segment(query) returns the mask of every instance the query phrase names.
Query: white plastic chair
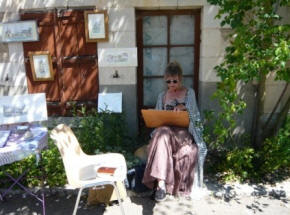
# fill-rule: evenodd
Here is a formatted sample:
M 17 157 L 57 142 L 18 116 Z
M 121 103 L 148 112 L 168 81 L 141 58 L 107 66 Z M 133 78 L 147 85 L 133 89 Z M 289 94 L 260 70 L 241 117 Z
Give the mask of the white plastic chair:
M 97 186 L 101 186 L 109 184 L 113 186 L 116 190 L 118 200 L 121 211 L 123 215 L 125 214 L 123 206 L 121 200 L 120 193 L 117 185 L 117 181 L 125 181 L 127 169 L 125 160 L 123 154 L 114 153 L 110 153 L 95 155 L 88 155 L 83 152 L 81 148 L 77 139 L 72 131 L 68 126 L 64 124 L 60 124 L 54 128 L 51 132 L 51 137 L 55 142 L 58 148 L 61 155 L 63 161 L 68 182 L 72 187 L 79 190 L 73 213 L 75 215 L 77 211 L 80 198 L 83 189 Z M 103 174 L 98 174 L 97 172 L 100 167 L 110 167 L 117 168 L 112 176 Z

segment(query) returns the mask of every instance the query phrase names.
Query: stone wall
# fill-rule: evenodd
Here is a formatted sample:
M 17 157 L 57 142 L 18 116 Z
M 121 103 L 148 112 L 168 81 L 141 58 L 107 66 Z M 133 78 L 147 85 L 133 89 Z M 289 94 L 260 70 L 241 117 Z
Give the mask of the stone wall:
M 27 86 L 25 69 L 24 65 L 23 48 L 22 43 L 3 43 L 2 44 L 0 40 L 0 95 L 11 95 L 27 93 Z M 19 14 L 16 12 L 0 12 L 0 22 L 6 22 L 19 20 Z
M 213 19 L 218 11 L 217 7 L 208 4 L 206 0 L 66 0 L 62 1 L 56 0 L 9 0 L 0 2 L 0 19 L 2 22 L 18 20 L 20 12 L 30 10 L 42 10 L 54 8 L 82 8 L 88 6 L 94 6 L 99 9 L 104 9 L 108 10 L 109 18 L 109 41 L 97 44 L 98 48 L 136 48 L 135 9 L 142 9 L 154 10 L 161 9 L 189 9 L 202 8 L 201 21 L 201 35 L 199 81 L 199 104 L 201 111 L 217 107 L 216 101 L 212 101 L 210 98 L 216 88 L 216 84 L 219 80 L 213 68 L 223 60 L 224 53 L 224 49 L 227 44 L 226 36 L 229 31 L 229 27 L 221 28 L 218 20 Z M 99 67 L 99 80 L 100 92 L 123 92 L 123 108 L 127 115 L 127 121 L 132 129 L 130 129 L 131 133 L 137 133 L 137 77 L 137 71 L 135 67 L 127 67 L 105 68 Z M 23 54 L 22 43 L 10 43 L 8 44 L 0 43 L 0 95 L 10 95 L 23 93 L 27 92 Z M 240 87 L 241 93 L 248 102 L 248 106 L 247 110 L 240 121 L 240 131 L 249 130 L 251 126 L 252 112 L 254 104 L 254 98 L 255 86 L 248 84 Z M 267 83 L 267 95 L 265 113 L 269 113 L 275 102 L 285 83 L 269 80 Z M 289 17 L 289 8 L 281 9 L 281 13 Z M 119 74 L 120 78 L 112 78 L 116 70 Z

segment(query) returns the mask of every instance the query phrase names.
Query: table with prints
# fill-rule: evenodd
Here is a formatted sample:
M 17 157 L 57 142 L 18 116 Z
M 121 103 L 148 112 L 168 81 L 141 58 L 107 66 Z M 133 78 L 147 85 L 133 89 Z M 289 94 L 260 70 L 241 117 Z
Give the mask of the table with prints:
M 41 158 L 40 154 L 41 150 L 45 148 L 47 144 L 48 133 L 47 128 L 39 126 L 18 126 L 6 128 L 2 126 L 0 129 L 0 167 L 15 162 L 19 161 L 31 155 L 36 155 L 36 164 L 37 166 L 40 158 Z M 20 179 L 25 175 L 25 173 L 30 170 L 27 170 L 23 173 L 16 179 L 7 173 L 4 174 L 13 182 L 9 188 L 2 193 L 0 191 L 0 200 L 3 200 L 4 196 L 11 190 L 14 185 L 18 185 L 26 192 L 33 196 L 42 203 L 43 214 L 45 214 L 45 202 L 43 193 L 40 197 L 32 192 L 27 188 L 20 183 Z

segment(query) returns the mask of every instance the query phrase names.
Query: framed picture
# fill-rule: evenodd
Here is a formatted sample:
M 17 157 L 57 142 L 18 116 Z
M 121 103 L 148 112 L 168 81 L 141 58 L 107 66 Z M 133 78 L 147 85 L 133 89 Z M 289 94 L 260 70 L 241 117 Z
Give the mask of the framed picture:
M 47 120 L 47 112 L 46 97 L 45 93 L 38 93 L 34 94 L 28 94 L 9 96 L 0 96 L 0 125 L 7 124 L 11 124 L 27 122 L 43 121 Z
M 3 23 L 2 26 L 2 42 L 19 42 L 38 41 L 39 37 L 37 28 L 37 24 L 35 20 L 31 20 L 29 21 L 22 21 L 7 23 Z
M 29 56 L 33 78 L 34 81 L 47 81 L 52 80 L 54 79 L 53 74 L 52 62 L 50 53 L 47 51 L 40 51 L 36 52 L 29 52 Z
M 85 11 L 84 13 L 85 25 L 85 29 L 86 41 L 89 42 L 103 42 L 108 41 L 108 15 L 106 10 L 102 11 Z

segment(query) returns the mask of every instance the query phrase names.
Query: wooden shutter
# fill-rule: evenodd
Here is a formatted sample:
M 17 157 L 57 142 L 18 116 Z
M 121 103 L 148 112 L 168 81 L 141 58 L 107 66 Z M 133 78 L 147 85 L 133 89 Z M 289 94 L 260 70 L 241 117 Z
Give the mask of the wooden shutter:
M 28 82 L 28 93 L 34 93 L 45 92 L 46 94 L 47 101 L 60 101 L 60 91 L 58 82 L 59 74 L 57 70 L 57 62 L 55 45 L 55 40 L 54 17 L 54 13 L 32 13 L 34 14 L 28 13 L 30 14 L 23 14 L 21 17 L 22 20 L 37 20 L 39 35 L 39 41 L 35 42 L 25 42 L 23 43 L 25 62 L 26 74 Z M 30 63 L 27 53 L 31 51 L 49 51 L 52 57 L 54 77 L 54 81 L 45 81 L 37 82 L 33 81 L 31 68 Z
M 98 86 L 97 83 L 97 72 L 95 72 L 97 69 L 97 48 L 96 43 L 86 43 L 85 38 L 84 16 L 82 11 L 69 11 L 64 13 L 62 17 L 59 18 L 59 30 L 60 38 L 62 39 L 61 44 L 60 56 L 61 56 L 63 64 L 63 72 L 62 76 L 63 88 L 63 96 L 62 98 L 63 102 L 81 100 L 80 101 L 97 99 Z
M 97 106 L 98 84 L 97 49 L 96 43 L 86 43 L 85 39 L 84 16 L 82 10 L 75 10 L 71 11 L 56 11 L 44 13 L 26 13 L 21 16 L 21 20 L 37 20 L 40 40 L 36 42 L 24 42 L 24 57 L 28 60 L 28 51 L 42 51 L 46 50 L 51 53 L 53 62 L 53 68 L 55 75 L 54 81 L 40 82 L 33 81 L 30 66 L 30 62 L 26 60 L 26 67 L 28 82 L 28 89 L 29 93 L 45 92 L 47 97 L 48 105 L 49 115 L 56 114 L 66 114 L 69 107 L 69 101 L 75 101 L 85 103 L 90 101 L 93 106 Z

